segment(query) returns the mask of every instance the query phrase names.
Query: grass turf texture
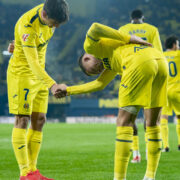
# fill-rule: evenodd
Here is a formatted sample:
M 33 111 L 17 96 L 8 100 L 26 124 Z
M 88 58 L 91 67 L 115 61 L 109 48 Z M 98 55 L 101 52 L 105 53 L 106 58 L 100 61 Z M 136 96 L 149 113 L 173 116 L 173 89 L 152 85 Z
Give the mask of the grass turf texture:
M 38 167 L 44 175 L 54 178 L 56 180 L 113 180 L 113 168 L 115 133 L 115 125 L 109 124 L 46 124 L 44 128 L 44 138 L 41 151 L 38 162 Z M 19 171 L 12 148 L 11 141 L 11 131 L 14 125 L 4 124 L 0 124 L 0 180 L 18 180 L 19 176 Z M 176 180 L 180 179 L 179 163 L 180 161 L 180 151 L 177 151 L 177 138 L 174 124 L 169 124 L 170 140 L 170 153 L 162 153 L 159 167 L 156 178 L 158 180 Z M 129 163 L 127 178 L 127 180 L 142 180 L 146 169 L 145 151 L 144 134 L 143 125 L 139 124 L 140 148 L 142 158 L 142 162 L 138 164 L 133 164 Z

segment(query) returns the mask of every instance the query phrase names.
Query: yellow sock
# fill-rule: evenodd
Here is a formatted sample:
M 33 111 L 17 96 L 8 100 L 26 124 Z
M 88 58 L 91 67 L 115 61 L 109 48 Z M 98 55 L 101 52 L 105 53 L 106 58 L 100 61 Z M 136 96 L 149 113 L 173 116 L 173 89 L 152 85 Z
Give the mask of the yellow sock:
M 147 146 L 148 141 L 147 132 L 145 132 L 145 142 Z
M 26 176 L 28 172 L 28 159 L 27 150 L 26 133 L 26 129 L 14 128 L 13 127 L 12 136 L 12 143 L 15 154 L 20 170 L 20 175 L 22 176 Z
M 147 157 L 148 145 L 147 147 L 148 143 L 148 139 L 147 132 L 145 129 L 145 144 L 146 148 L 145 146 L 146 150 L 146 159 L 147 161 Z
M 133 151 L 139 151 L 139 137 L 137 135 L 133 135 L 133 140 L 132 147 Z
M 176 132 L 177 132 L 178 140 L 178 145 L 180 145 L 180 119 L 177 119 Z
M 114 178 L 117 180 L 122 180 L 126 178 L 126 175 L 128 164 L 132 149 L 133 129 L 132 127 L 128 127 L 124 126 L 125 127 L 117 127 L 116 143 L 115 152 L 115 157 L 114 174 Z
M 169 133 L 168 124 L 168 120 L 164 118 L 162 118 L 160 122 L 161 128 L 161 133 L 163 145 L 164 148 L 169 147 L 169 139 L 168 141 L 169 137 Z
M 147 157 L 148 155 L 147 162 L 147 167 L 145 176 L 149 178 L 155 179 L 156 171 L 158 166 L 161 153 L 162 144 L 160 128 L 159 126 L 155 126 L 151 127 L 147 127 L 146 131 L 147 133 L 148 138 L 148 142 L 147 146 L 148 148 L 148 152 Z
M 42 139 L 42 132 L 33 130 L 32 129 L 28 129 L 27 137 L 28 151 L 28 156 L 29 168 L 31 171 L 35 171 L 37 170 L 36 165 L 37 165 L 37 161 L 41 145 Z

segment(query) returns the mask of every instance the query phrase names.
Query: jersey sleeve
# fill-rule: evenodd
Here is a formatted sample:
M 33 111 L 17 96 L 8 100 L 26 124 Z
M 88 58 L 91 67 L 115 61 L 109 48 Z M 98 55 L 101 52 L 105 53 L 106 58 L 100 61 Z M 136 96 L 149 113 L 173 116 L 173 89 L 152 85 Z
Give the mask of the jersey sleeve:
M 153 36 L 153 40 L 152 43 L 155 48 L 162 52 L 163 52 L 162 46 L 159 33 L 157 29 L 156 28 Z
M 19 31 L 19 35 L 21 43 L 25 56 L 30 67 L 34 75 L 41 81 L 49 88 L 55 83 L 56 83 L 47 73 L 44 68 L 41 67 L 39 63 L 38 57 L 38 53 L 36 45 L 36 39 L 37 35 L 33 28 L 27 25 L 27 27 L 20 27 Z
M 122 33 L 117 30 L 107 26 L 97 23 L 93 23 L 89 30 L 88 29 L 87 36 L 88 36 L 94 40 L 95 41 L 97 41 L 102 38 L 106 38 L 110 39 L 117 40 L 124 42 L 125 44 L 129 43 L 130 39 L 130 35 L 128 35 L 122 32 Z
M 108 56 L 109 52 L 110 51 L 111 51 L 119 46 L 129 43 L 130 39 L 130 35 L 128 35 L 124 33 L 120 33 L 119 31 L 104 25 L 97 23 L 93 23 L 91 27 L 89 29 L 86 35 L 86 38 L 84 44 L 84 48 L 87 53 L 92 54 L 97 57 L 104 57 Z
M 105 88 L 115 77 L 117 74 L 117 73 L 110 70 L 104 70 L 104 72 L 95 80 L 91 82 L 80 85 L 75 86 L 71 86 L 67 87 L 67 91 L 68 95 L 72 95 L 79 94 L 89 93 L 101 90 Z

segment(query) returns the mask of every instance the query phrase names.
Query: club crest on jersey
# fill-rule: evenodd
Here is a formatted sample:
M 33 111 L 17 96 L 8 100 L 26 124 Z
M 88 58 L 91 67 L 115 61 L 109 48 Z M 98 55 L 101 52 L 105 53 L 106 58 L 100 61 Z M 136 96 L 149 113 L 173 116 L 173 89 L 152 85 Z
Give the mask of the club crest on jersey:
M 28 110 L 29 108 L 29 104 L 27 103 L 24 104 L 24 109 Z
M 28 40 L 29 34 L 23 34 L 22 38 L 24 42 L 25 41 L 26 42 Z

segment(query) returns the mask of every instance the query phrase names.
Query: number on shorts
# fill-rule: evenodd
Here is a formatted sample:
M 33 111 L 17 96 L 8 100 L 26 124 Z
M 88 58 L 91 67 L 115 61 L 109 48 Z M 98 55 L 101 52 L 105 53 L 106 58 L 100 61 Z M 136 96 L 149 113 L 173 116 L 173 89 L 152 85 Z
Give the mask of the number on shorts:
M 174 61 L 170 61 L 169 64 L 169 74 L 171 77 L 175 77 L 177 74 L 177 70 L 176 63 Z
M 27 100 L 28 92 L 29 94 L 29 89 L 26 89 L 25 87 L 24 91 L 26 91 L 25 96 L 25 100 Z
M 147 38 L 146 37 L 142 37 L 143 40 L 147 41 Z

